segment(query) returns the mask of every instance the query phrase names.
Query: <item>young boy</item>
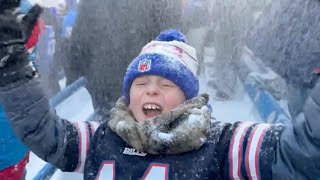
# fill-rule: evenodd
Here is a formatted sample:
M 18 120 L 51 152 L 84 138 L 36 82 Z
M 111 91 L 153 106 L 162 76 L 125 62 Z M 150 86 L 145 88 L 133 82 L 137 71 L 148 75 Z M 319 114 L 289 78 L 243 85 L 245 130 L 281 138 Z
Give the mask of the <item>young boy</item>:
M 88 122 L 81 122 L 74 124 L 58 117 L 50 107 L 38 84 L 29 74 L 26 51 L 20 51 L 24 46 L 19 41 L 15 41 L 22 30 L 12 14 L 1 14 L 0 19 L 0 57 L 1 61 L 0 76 L 0 97 L 12 126 L 17 134 L 30 149 L 41 158 L 51 163 L 64 171 L 83 171 L 85 179 L 315 179 L 320 176 L 320 135 L 317 130 L 320 126 L 317 121 L 320 116 L 320 82 L 313 88 L 305 105 L 305 113 L 293 121 L 293 126 L 286 127 L 275 125 L 241 122 L 232 124 L 213 121 L 207 107 L 208 96 L 204 95 L 198 96 L 199 84 L 196 74 L 197 68 L 197 62 L 194 48 L 187 45 L 183 34 L 175 31 L 167 31 L 160 34 L 156 39 L 145 46 L 139 56 L 133 60 L 129 66 L 124 79 L 124 97 L 119 99 L 108 120 L 99 125 Z M 5 48 L 15 46 L 14 51 L 8 52 Z

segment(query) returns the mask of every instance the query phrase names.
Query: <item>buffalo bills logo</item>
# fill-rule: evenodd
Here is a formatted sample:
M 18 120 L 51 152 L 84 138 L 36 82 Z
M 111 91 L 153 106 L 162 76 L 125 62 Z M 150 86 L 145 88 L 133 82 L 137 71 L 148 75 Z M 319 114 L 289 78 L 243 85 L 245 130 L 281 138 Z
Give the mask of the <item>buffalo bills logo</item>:
M 142 60 L 140 61 L 138 66 L 138 70 L 141 72 L 149 71 L 151 68 L 151 60 L 147 59 Z

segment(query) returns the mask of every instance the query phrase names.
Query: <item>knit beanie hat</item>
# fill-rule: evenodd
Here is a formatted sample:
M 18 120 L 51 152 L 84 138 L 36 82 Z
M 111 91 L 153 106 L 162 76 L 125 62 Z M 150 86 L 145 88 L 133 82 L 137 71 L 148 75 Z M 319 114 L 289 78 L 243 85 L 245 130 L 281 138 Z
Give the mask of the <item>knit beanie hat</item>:
M 197 75 L 198 66 L 198 62 L 196 56 L 196 52 L 194 48 L 186 44 L 186 39 L 184 34 L 175 30 L 166 30 L 168 31 L 161 32 L 155 40 L 151 42 L 144 46 L 139 56 L 134 59 L 129 66 L 127 70 L 126 74 L 124 78 L 123 90 L 123 94 L 125 97 L 127 105 L 130 103 L 130 99 L 129 95 L 131 86 L 134 79 L 143 75 L 157 75 L 165 78 L 171 81 L 177 85 L 184 93 L 186 98 L 190 99 L 198 95 L 199 87 L 199 81 Z

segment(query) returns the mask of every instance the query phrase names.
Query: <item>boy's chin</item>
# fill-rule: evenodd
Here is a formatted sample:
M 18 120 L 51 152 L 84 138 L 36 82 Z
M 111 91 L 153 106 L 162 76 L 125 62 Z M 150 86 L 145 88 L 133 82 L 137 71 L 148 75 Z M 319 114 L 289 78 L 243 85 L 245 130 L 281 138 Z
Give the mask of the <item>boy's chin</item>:
M 138 122 L 142 122 L 150 120 L 155 117 L 157 116 L 148 116 L 144 115 L 143 117 L 136 118 L 137 123 Z
M 135 119 L 139 124 L 139 122 L 143 122 L 148 120 L 150 119 L 144 118 L 137 118 Z
M 155 111 L 143 111 L 137 115 L 134 115 L 137 122 L 143 122 L 151 119 L 162 114 L 162 113 L 161 109 L 159 112 L 159 110 L 157 111 L 153 110 Z

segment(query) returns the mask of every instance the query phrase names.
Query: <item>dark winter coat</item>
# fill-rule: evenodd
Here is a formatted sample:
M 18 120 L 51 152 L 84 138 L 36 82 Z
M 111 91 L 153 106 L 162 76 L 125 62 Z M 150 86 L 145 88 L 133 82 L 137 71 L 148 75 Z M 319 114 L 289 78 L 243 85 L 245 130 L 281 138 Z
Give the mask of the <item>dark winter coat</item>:
M 293 116 L 297 115 L 297 113 L 301 112 L 303 104 L 305 100 L 306 89 L 305 85 L 314 70 L 320 66 L 320 17 L 318 16 L 320 12 L 320 2 L 315 0 L 299 0 L 295 1 L 287 0 L 280 0 L 278 1 L 272 1 L 271 5 L 263 12 L 258 21 L 258 22 L 250 32 L 248 38 L 248 45 L 255 55 L 261 59 L 265 64 L 269 66 L 286 80 L 289 86 L 289 104 L 290 110 Z
M 128 65 L 140 52 L 142 47 L 162 31 L 171 28 L 181 29 L 181 22 L 180 18 L 182 9 L 181 4 L 181 0 L 119 0 L 91 0 L 89 1 L 81 1 L 78 16 L 73 31 L 71 39 L 71 48 L 70 53 L 67 57 L 68 62 L 66 69 L 67 82 L 69 83 L 75 80 L 81 76 L 85 76 L 88 80 L 87 88 L 92 97 L 95 110 L 99 107 L 110 109 L 109 103 L 115 103 L 118 98 L 122 95 L 122 88 L 123 78 Z
M 143 177 L 153 177 L 154 173 L 166 173 L 168 179 L 234 179 L 238 177 L 247 179 L 248 177 L 260 179 L 315 179 L 320 177 L 320 155 L 319 151 L 320 145 L 319 123 L 320 111 L 320 80 L 318 80 L 307 99 L 303 112 L 293 122 L 293 126 L 284 127 L 275 125 L 263 124 L 240 123 L 230 124 L 217 122 L 213 124 L 211 133 L 206 143 L 198 150 L 176 155 L 151 155 L 136 151 L 129 146 L 118 136 L 109 129 L 104 122 L 97 130 L 97 124 L 86 122 L 79 122 L 75 124 L 59 118 L 49 106 L 48 101 L 43 94 L 36 81 L 32 80 L 28 82 L 24 80 L 0 89 L 0 96 L 11 124 L 15 131 L 29 148 L 41 158 L 51 163 L 64 171 L 81 171 L 84 166 L 84 179 L 104 178 L 111 175 L 120 179 L 137 179 Z

